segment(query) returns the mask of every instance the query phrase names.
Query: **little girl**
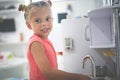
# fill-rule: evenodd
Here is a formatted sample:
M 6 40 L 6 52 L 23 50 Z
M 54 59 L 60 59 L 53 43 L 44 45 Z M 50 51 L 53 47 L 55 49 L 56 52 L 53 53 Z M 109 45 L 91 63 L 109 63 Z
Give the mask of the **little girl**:
M 58 70 L 57 60 L 56 57 L 56 53 L 51 42 L 48 38 L 48 36 L 50 33 L 52 29 L 53 23 L 53 19 L 51 11 L 51 5 L 52 5 L 50 1 L 37 1 L 39 2 L 34 2 L 29 4 L 27 7 L 24 5 L 20 5 L 19 8 L 20 11 L 25 11 L 24 15 L 26 22 L 27 27 L 31 30 L 32 30 L 34 34 L 33 34 L 29 40 L 28 44 L 27 53 L 28 60 L 30 69 L 30 74 L 29 76 L 30 80 L 89 80 L 91 79 L 87 76 L 81 74 L 69 73 L 64 71 Z

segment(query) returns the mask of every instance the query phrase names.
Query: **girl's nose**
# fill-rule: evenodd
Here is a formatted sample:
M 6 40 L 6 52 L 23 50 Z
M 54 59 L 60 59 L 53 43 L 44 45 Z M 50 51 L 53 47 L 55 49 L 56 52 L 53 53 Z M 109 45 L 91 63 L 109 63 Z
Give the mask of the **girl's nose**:
M 47 21 L 42 21 L 42 23 L 41 23 L 43 26 L 47 24 Z

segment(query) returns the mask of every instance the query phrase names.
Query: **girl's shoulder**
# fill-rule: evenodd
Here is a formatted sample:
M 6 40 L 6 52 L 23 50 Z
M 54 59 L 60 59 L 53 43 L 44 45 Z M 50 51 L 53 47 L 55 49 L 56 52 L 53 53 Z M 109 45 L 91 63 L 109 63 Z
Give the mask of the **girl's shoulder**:
M 36 41 L 44 41 L 42 38 L 37 35 L 33 34 L 30 38 L 29 41 L 33 41 L 31 42 Z

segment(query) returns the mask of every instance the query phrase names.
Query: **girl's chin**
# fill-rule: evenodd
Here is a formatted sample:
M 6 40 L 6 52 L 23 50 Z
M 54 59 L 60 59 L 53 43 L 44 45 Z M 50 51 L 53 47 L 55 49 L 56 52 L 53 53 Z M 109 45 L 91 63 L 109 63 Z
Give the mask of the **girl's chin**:
M 45 34 L 45 35 L 40 36 L 43 38 L 48 38 L 49 34 Z

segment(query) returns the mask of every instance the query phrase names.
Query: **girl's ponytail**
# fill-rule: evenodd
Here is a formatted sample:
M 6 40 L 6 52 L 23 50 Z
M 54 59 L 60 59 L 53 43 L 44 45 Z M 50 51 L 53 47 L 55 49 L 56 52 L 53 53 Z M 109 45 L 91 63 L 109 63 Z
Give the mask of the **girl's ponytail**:
M 27 6 L 22 4 L 20 4 L 18 10 L 21 11 L 25 12 L 27 10 Z
M 52 7 L 52 2 L 50 0 L 46 1 L 49 3 L 50 7 Z

